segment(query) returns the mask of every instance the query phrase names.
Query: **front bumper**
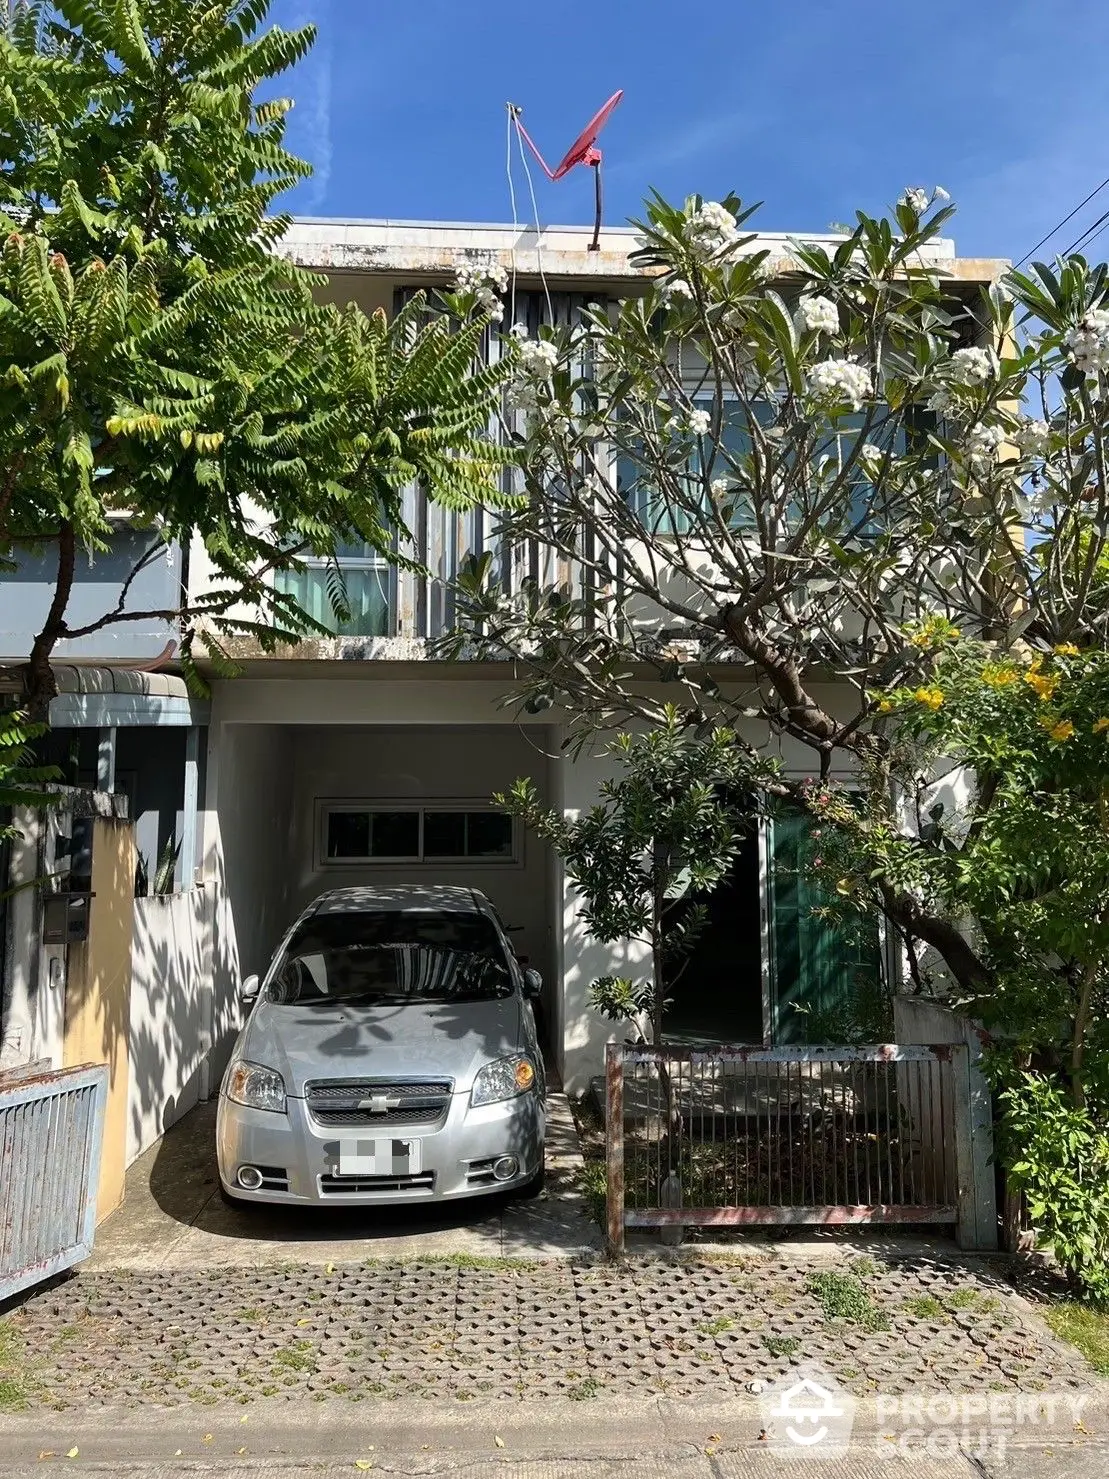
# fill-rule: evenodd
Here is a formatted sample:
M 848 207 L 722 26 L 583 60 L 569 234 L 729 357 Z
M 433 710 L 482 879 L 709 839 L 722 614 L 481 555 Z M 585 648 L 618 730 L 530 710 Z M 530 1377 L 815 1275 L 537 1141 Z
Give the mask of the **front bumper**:
M 410 1125 L 403 1129 L 321 1126 L 311 1117 L 304 1099 L 288 1097 L 285 1115 L 249 1108 L 228 1100 L 221 1090 L 217 1114 L 217 1154 L 221 1183 L 228 1194 L 243 1201 L 297 1205 L 398 1205 L 508 1192 L 531 1181 L 542 1164 L 545 1123 L 543 1102 L 535 1091 L 495 1104 L 472 1109 L 469 1091 L 453 1094 L 445 1122 L 439 1128 Z M 420 1140 L 420 1173 L 411 1177 L 339 1177 L 339 1140 L 359 1141 L 388 1136 Z M 247 1191 L 235 1181 L 239 1166 L 257 1166 L 266 1178 L 258 1191 Z M 505 1155 L 515 1156 L 520 1166 L 516 1177 L 499 1181 L 492 1176 L 492 1163 Z

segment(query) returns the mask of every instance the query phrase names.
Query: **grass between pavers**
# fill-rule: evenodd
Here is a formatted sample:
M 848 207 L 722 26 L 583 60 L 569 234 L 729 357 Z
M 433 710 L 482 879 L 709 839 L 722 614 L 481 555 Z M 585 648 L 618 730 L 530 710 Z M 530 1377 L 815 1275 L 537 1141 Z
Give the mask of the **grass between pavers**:
M 0 1413 L 19 1411 L 27 1406 L 36 1384 L 30 1362 L 26 1354 L 23 1337 L 11 1320 L 0 1318 Z
M 1071 1299 L 1064 1299 L 1042 1307 L 1041 1312 L 1049 1327 L 1056 1336 L 1077 1348 L 1096 1373 L 1109 1377 L 1109 1312 L 1095 1309 L 1088 1305 Z

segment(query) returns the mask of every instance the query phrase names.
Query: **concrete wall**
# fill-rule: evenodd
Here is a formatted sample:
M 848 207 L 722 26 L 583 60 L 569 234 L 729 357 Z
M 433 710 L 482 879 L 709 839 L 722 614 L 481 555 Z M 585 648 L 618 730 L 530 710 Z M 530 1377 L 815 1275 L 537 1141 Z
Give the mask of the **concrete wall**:
M 200 1099 L 207 1034 L 205 1015 L 210 1004 L 216 910 L 214 889 L 201 887 L 178 895 L 135 899 L 133 915 L 133 941 L 129 1025 L 129 1083 L 126 1157 L 128 1165 Z
M 93 557 L 78 551 L 73 588 L 65 616 L 71 629 L 90 624 L 114 609 L 123 583 L 148 550 L 157 542 L 160 551 L 132 582 L 124 611 L 176 610 L 180 603 L 181 553 L 178 545 L 164 546 L 152 531 L 118 528 L 111 538 L 112 548 Z M 17 569 L 5 572 L 0 601 L 0 656 L 7 659 L 25 658 L 46 617 L 54 593 L 58 560 L 56 547 L 47 546 L 41 554 L 20 553 Z M 80 657 L 132 658 L 157 656 L 178 635 L 174 626 L 162 618 L 148 617 L 114 623 L 86 637 L 60 641 L 55 648 L 55 658 Z
M 202 1016 L 208 1035 L 208 1063 L 199 1088 L 203 1098 L 216 1089 L 241 1019 L 237 988 L 244 976 L 263 970 L 289 921 L 289 881 L 295 865 L 290 841 L 292 754 L 289 733 L 281 726 L 213 725 L 210 730 L 202 876 L 215 893 L 212 972 Z
M 511 930 L 515 947 L 549 980 L 553 971 L 552 922 L 549 905 L 547 848 L 535 836 L 519 836 L 520 861 L 509 864 L 465 861 L 407 865 L 393 863 L 346 867 L 318 866 L 317 802 L 322 798 L 413 801 L 473 801 L 478 808 L 487 805 L 495 791 L 507 789 L 521 775 L 531 776 L 545 795 L 549 760 L 513 726 L 494 727 L 420 728 L 302 728 L 293 732 L 293 812 L 290 850 L 293 860 L 289 907 L 290 917 L 322 891 L 332 888 L 378 883 L 445 883 L 475 887 L 488 895 Z
M 109 1070 L 108 1099 L 102 1148 L 97 1214 L 98 1223 L 122 1201 L 126 1164 L 129 1081 L 129 1039 L 134 847 L 131 822 L 99 817 L 93 822 L 91 898 L 88 939 L 69 946 L 65 1007 L 63 1067 L 107 1063 Z

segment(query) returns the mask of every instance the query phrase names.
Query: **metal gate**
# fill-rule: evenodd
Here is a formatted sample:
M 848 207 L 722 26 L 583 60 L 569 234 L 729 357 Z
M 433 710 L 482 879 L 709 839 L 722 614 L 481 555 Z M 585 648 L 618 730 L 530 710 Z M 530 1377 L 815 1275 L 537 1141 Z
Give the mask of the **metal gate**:
M 627 1227 L 888 1223 L 956 1223 L 961 1245 L 972 1236 L 970 1193 L 970 1091 L 968 1049 L 963 1045 L 750 1049 L 609 1044 L 606 1067 L 606 1120 L 609 1244 L 622 1251 Z
M 94 1236 L 101 1149 L 108 1089 L 108 1066 L 88 1066 L 0 1080 L 0 1301 L 83 1260 L 91 1252 Z

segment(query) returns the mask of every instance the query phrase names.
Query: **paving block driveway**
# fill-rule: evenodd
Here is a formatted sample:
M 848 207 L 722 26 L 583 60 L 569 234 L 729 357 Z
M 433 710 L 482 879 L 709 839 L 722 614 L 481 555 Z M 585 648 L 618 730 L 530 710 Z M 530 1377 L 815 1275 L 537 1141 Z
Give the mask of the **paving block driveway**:
M 85 1273 L 27 1300 L 5 1323 L 25 1362 L 25 1402 L 32 1408 L 245 1403 L 264 1398 L 356 1401 L 419 1397 L 535 1403 L 555 1396 L 585 1401 L 606 1396 L 729 1397 L 785 1374 L 801 1363 L 816 1363 L 857 1396 L 917 1392 L 1077 1391 L 1098 1383 L 1076 1352 L 1056 1342 L 1030 1307 L 996 1274 L 941 1260 L 880 1261 L 849 1255 L 813 1263 L 754 1255 L 709 1261 L 638 1260 L 634 1262 L 449 1259 L 339 1265 Z

